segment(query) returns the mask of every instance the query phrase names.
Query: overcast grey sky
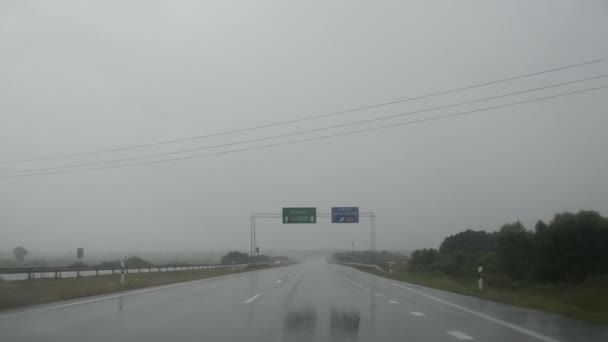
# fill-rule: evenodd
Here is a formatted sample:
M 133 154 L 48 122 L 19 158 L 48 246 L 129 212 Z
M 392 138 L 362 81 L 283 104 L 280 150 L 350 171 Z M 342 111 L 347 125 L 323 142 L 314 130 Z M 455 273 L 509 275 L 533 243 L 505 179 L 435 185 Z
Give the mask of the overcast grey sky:
M 89 151 L 222 132 L 391 101 L 608 57 L 608 1 L 216 1 L 4 1 L 0 1 L 0 162 Z M 84 247 L 89 251 L 213 249 L 248 249 L 250 212 L 279 212 L 283 206 L 316 206 L 321 213 L 333 206 L 356 206 L 377 213 L 377 248 L 406 249 L 438 246 L 444 236 L 469 228 L 496 230 L 504 223 L 520 219 L 530 228 L 538 218 L 549 219 L 556 211 L 592 209 L 608 215 L 608 89 L 478 113 L 465 116 L 304 143 L 161 164 L 76 173 L 18 178 L 0 178 L 0 251 L 23 245 L 33 253 L 63 251 Z M 526 79 L 344 115 L 213 138 L 84 157 L 0 165 L 0 171 L 50 167 L 186 149 L 298 131 L 449 104 L 608 73 L 608 61 Z M 284 225 L 268 219 L 257 224 L 261 248 L 349 248 L 354 239 L 358 247 L 369 245 L 368 222 L 357 225 Z M 413 120 L 608 84 L 606 78 L 528 94 L 325 132 L 198 152 L 206 153 L 267 144 Z

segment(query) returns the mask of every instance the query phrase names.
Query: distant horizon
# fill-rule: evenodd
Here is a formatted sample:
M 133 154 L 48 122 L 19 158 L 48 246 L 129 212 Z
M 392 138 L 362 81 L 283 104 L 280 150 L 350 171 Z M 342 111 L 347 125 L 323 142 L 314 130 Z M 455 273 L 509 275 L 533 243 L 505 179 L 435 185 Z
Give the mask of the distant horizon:
M 249 252 L 244 250 L 232 249 L 212 249 L 190 250 L 168 250 L 164 251 L 158 250 L 147 250 L 115 251 L 87 251 L 85 247 L 85 259 L 87 256 L 96 257 L 101 256 L 122 255 L 120 254 L 131 255 L 179 255 L 207 254 L 211 255 L 224 254 L 232 251 Z M 339 248 L 329 248 L 325 249 L 270 249 L 265 252 L 271 254 L 284 253 L 313 253 L 332 252 L 351 251 L 351 249 Z M 76 259 L 76 249 L 72 252 L 59 252 L 39 251 L 33 252 L 28 249 L 29 254 L 27 258 L 47 256 L 60 257 L 70 257 L 73 255 Z M 5 257 L 13 257 L 12 249 L 8 250 L 0 249 L 0 258 Z M 403 253 L 412 251 L 401 249 L 385 249 L 390 252 L 399 252 Z M 369 249 L 357 249 L 357 251 L 369 251 Z M 265 254 L 262 250 L 259 254 Z M 27 245 L 22 247 L 27 249 Z M 381 250 L 376 251 L 381 253 Z
M 249 253 L 249 247 L 220 248 L 216 247 L 209 248 L 203 247 L 198 248 L 194 247 L 173 247 L 165 249 L 159 248 L 127 248 L 121 249 L 117 248 L 107 249 L 103 250 L 99 248 L 92 249 L 84 244 L 85 255 L 92 253 L 104 255 L 127 254 L 176 254 L 199 253 L 224 253 L 234 250 Z M 415 248 L 388 248 L 382 245 L 377 244 L 377 251 L 385 250 L 411 253 L 413 250 L 427 248 L 439 248 L 440 243 L 446 237 L 469 229 L 474 230 L 483 230 L 489 232 L 494 232 L 499 230 L 502 225 L 518 221 L 522 222 L 528 230 L 532 230 L 537 221 L 541 220 L 546 223 L 550 222 L 554 215 L 564 212 L 568 212 L 575 213 L 581 210 L 588 210 L 597 211 L 603 216 L 601 210 L 579 208 L 575 210 L 560 210 L 544 218 L 514 219 L 496 226 L 492 229 L 474 228 L 465 228 L 451 232 L 440 238 L 436 245 L 431 245 L 419 246 Z M 26 247 L 31 255 L 38 255 L 63 256 L 68 257 L 76 253 L 76 247 L 73 247 L 73 251 L 60 251 L 55 248 L 47 249 L 39 249 L 31 248 L 26 244 L 22 244 L 7 248 L 0 248 L 0 257 L 3 255 L 12 255 L 13 248 L 20 246 Z M 295 252 L 303 252 L 351 250 L 351 246 L 348 240 L 346 246 L 338 247 L 310 248 L 299 247 L 291 248 L 262 248 L 261 253 L 265 251 L 269 251 L 273 253 L 284 251 Z M 365 225 L 360 223 L 359 226 L 363 225 L 364 232 L 359 238 L 363 238 L 362 243 L 359 239 L 356 245 L 356 250 L 369 250 L 369 240 L 365 241 L 365 236 L 369 239 L 368 230 Z M 381 228 L 377 228 L 377 234 L 382 242 L 382 233 Z M 263 228 L 258 228 L 262 235 L 264 232 Z

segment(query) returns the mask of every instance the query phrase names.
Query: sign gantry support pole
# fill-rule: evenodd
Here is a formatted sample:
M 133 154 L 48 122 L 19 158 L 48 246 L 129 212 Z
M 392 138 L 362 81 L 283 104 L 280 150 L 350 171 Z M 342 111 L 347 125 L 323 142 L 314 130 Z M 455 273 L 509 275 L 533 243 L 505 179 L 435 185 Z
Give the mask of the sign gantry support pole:
M 254 256 L 255 255 L 256 247 L 256 219 L 256 214 L 252 214 L 251 216 L 251 220 L 250 241 L 250 256 Z
M 250 232 L 250 255 L 255 255 L 256 249 L 256 219 L 258 218 L 279 219 L 283 221 L 282 213 L 251 213 Z M 371 212 L 364 212 L 359 214 L 360 217 L 368 217 L 370 221 L 370 248 L 371 252 L 376 252 L 376 234 L 375 217 L 375 213 Z M 331 213 L 317 213 L 317 218 L 329 218 L 331 221 Z
M 377 251 L 376 250 L 376 243 L 375 218 L 375 214 L 373 213 L 371 213 L 369 217 L 370 219 L 370 250 L 373 252 Z

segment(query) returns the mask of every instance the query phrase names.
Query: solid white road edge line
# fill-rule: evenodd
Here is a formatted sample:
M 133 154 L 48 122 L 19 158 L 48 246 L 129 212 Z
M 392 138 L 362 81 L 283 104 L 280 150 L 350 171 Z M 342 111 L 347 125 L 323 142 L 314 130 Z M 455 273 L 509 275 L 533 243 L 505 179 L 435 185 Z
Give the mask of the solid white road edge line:
M 474 338 L 463 333 L 458 331 L 448 331 L 449 334 L 459 339 L 460 340 L 474 340 Z
M 546 342 L 560 342 L 555 339 L 541 334 L 517 325 L 491 316 L 462 306 L 425 293 L 414 289 L 404 285 L 392 282 L 388 282 L 391 284 L 402 288 L 420 295 L 435 301 L 452 307 L 461 310 L 470 314 L 478 317 L 512 329 L 525 334 Z
M 560 341 L 551 337 L 543 335 L 523 327 L 491 316 L 465 307 L 422 292 L 401 284 L 390 281 L 386 281 L 390 284 L 397 286 L 433 300 L 463 311 L 475 316 L 512 329 L 519 332 L 536 338 L 546 342 L 560 342 Z M 381 278 L 356 269 L 352 269 L 362 274 L 372 277 Z
M 257 294 L 252 297 L 246 300 L 245 303 L 250 303 L 252 302 L 261 296 L 260 294 Z

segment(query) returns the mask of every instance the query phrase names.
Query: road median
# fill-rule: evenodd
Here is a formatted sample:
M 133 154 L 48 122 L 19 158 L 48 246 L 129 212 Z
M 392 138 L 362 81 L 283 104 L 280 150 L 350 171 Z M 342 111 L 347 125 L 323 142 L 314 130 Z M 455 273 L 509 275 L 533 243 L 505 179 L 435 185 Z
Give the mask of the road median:
M 56 279 L 48 278 L 13 281 L 0 281 L 0 310 L 10 309 L 57 301 L 73 299 L 115 292 L 169 284 L 215 277 L 269 268 L 269 266 L 256 265 L 245 268 L 222 268 L 195 270 L 127 274 L 123 285 L 120 274 L 85 277 Z

